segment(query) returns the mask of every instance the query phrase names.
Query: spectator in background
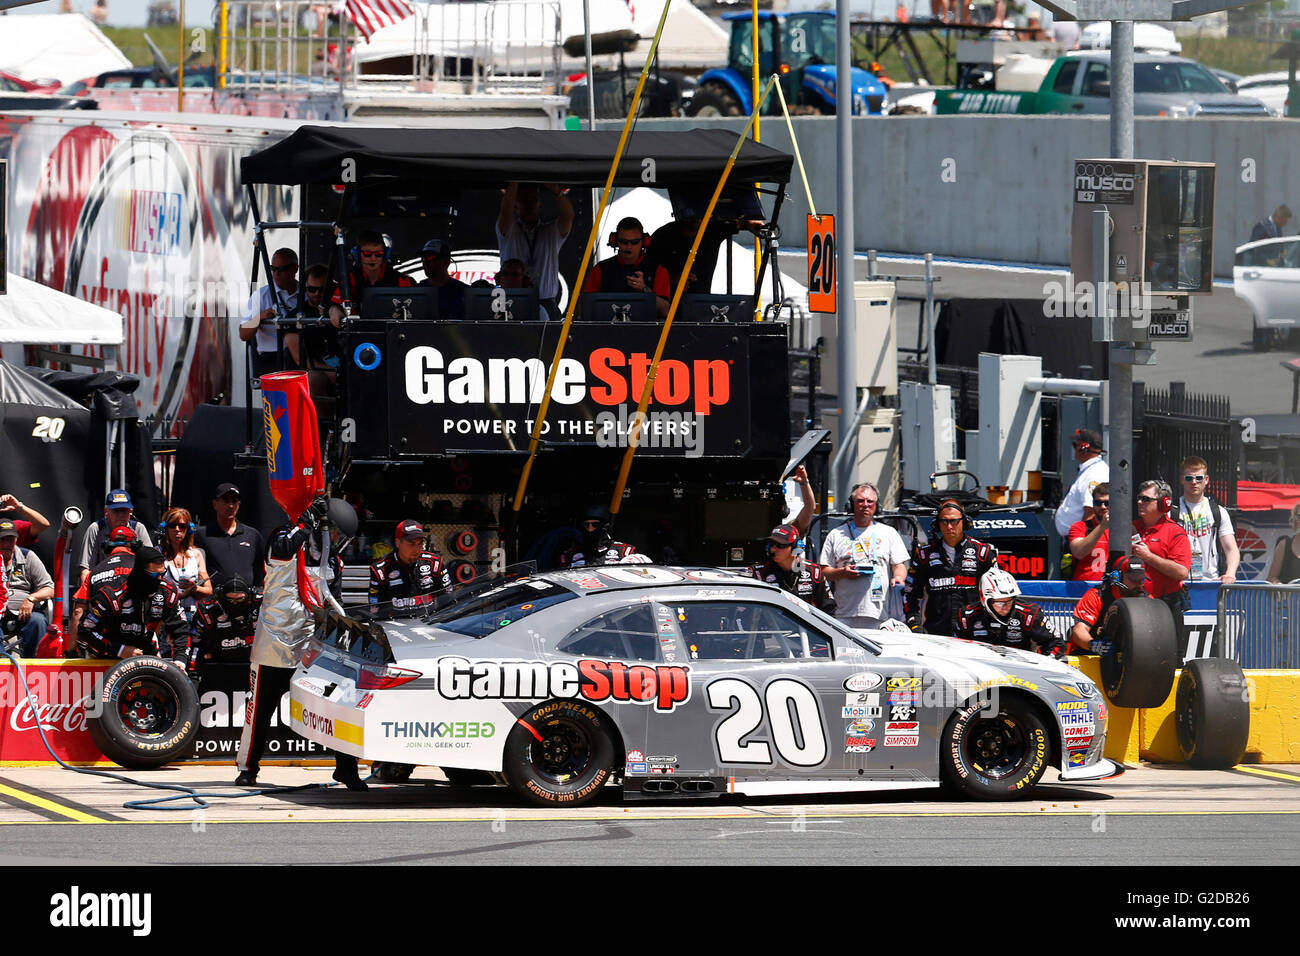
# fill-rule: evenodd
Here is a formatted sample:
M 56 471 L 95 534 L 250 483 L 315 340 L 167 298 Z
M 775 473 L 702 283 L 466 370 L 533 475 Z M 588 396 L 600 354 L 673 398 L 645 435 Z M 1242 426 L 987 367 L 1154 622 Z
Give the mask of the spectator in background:
M 852 519 L 831 530 L 824 541 L 820 556 L 824 577 L 832 582 L 837 609 L 836 617 L 852 628 L 876 628 L 882 620 L 890 617 L 890 600 L 900 597 L 908 575 L 908 553 L 901 537 L 895 529 L 874 519 L 878 504 L 878 490 L 871 482 L 853 486 L 849 496 L 853 512 Z
M 1231 517 L 1208 492 L 1208 463 L 1198 456 L 1187 456 L 1181 464 L 1182 494 L 1170 515 L 1171 519 L 1181 525 L 1189 537 L 1192 553 L 1189 580 L 1230 584 L 1235 582 L 1240 556 Z
M 444 240 L 436 238 L 427 241 L 422 248 L 422 260 L 426 278 L 417 285 L 436 288 L 438 292 L 438 318 L 442 320 L 457 321 L 464 318 L 465 293 L 468 288 L 467 284 L 449 275 L 449 267 L 451 263 L 451 246 Z
M 696 235 L 703 224 L 703 210 L 688 204 L 679 210 L 680 217 L 665 224 L 654 232 L 649 245 L 649 256 L 666 270 L 669 279 L 670 295 L 675 291 Z M 737 233 L 737 228 L 732 222 L 711 218 L 701 238 L 685 290 L 686 294 L 710 293 L 722 243 Z M 762 220 L 747 220 L 744 224 L 749 231 L 757 232 L 763 225 Z
M 16 496 L 11 494 L 0 495 L 0 513 L 7 513 L 2 516 L 12 520 L 18 531 L 18 547 L 29 547 L 35 544 L 40 534 L 50 527 L 49 521 L 40 513 L 20 502 Z
M 671 293 L 667 271 L 648 257 L 646 249 L 647 236 L 640 221 L 634 217 L 625 217 L 618 224 L 614 237 L 617 250 L 615 255 L 602 260 L 588 273 L 582 292 L 637 293 L 651 293 L 655 295 L 656 309 L 661 318 L 667 315 Z
M 1300 502 L 1292 507 L 1289 519 L 1291 534 L 1279 538 L 1275 547 L 1274 556 L 1267 575 L 1269 583 L 1280 584 L 1290 583 L 1300 579 Z
M 287 316 L 293 313 L 299 306 L 298 269 L 298 258 L 295 251 L 287 247 L 276 250 L 271 259 L 271 282 L 261 288 L 251 296 L 238 335 L 243 342 L 256 341 L 252 374 L 256 376 L 279 370 L 282 364 L 279 356 L 280 345 L 277 328 L 278 317 L 282 314 Z
M 111 549 L 108 545 L 108 532 L 119 527 L 130 527 L 142 547 L 152 547 L 152 541 L 143 524 L 134 518 L 132 497 L 124 489 L 113 489 L 106 497 L 102 519 L 89 527 L 84 535 L 77 565 L 82 580 L 88 569 L 106 557 Z
M 1090 429 L 1077 429 L 1072 440 L 1075 460 L 1080 463 L 1077 476 L 1056 512 L 1054 521 L 1058 534 L 1067 539 L 1073 523 L 1091 518 L 1091 501 L 1095 488 L 1103 482 L 1109 482 L 1109 466 L 1102 457 L 1103 448 L 1100 433 Z
M 1272 214 L 1254 225 L 1251 232 L 1249 242 L 1282 237 L 1282 230 L 1292 218 L 1292 212 L 1287 205 L 1282 204 L 1275 209 Z
M 321 262 L 308 267 L 305 273 L 299 305 L 291 316 L 311 319 L 330 318 L 330 324 L 309 327 L 300 332 L 287 332 L 284 336 L 285 347 L 296 366 L 310 371 L 317 368 L 337 369 L 339 363 L 337 330 L 341 325 L 343 314 L 341 307 L 331 301 L 335 290 L 329 279 L 329 267 Z
M 231 482 L 218 484 L 213 501 L 214 519 L 196 533 L 193 543 L 204 551 L 208 575 L 237 575 L 258 587 L 262 584 L 265 570 L 266 546 L 261 534 L 255 529 L 237 520 L 242 498 L 239 488 Z
M 1175 621 L 1181 626 L 1184 613 L 1189 605 L 1184 583 L 1188 578 L 1192 561 L 1190 540 L 1180 524 L 1170 520 L 1168 515 L 1172 505 L 1172 491 L 1164 481 L 1148 480 L 1140 485 L 1137 500 L 1137 517 L 1133 523 L 1134 539 L 1131 556 L 1146 569 L 1146 591 L 1153 597 L 1163 599 L 1174 613 Z
M 500 269 L 494 277 L 494 283 L 496 287 L 508 289 L 520 289 L 532 287 L 532 282 L 529 276 L 524 262 L 516 257 L 502 261 Z
M 962 609 L 979 601 L 979 580 L 997 566 L 998 553 L 994 545 L 969 537 L 970 519 L 960 502 L 950 499 L 939 504 L 928 544 L 915 547 L 905 598 L 906 623 L 914 630 L 920 628 L 929 634 L 954 635 Z
M 17 545 L 19 533 L 14 521 L 0 518 L 0 575 L 3 579 L 8 595 L 3 611 L 5 635 L 16 632 L 21 645 L 21 657 L 33 657 L 38 644 L 48 628 L 48 619 L 36 606 L 41 602 L 53 597 L 55 592 L 52 579 L 37 554 Z
M 162 549 L 165 560 L 167 577 L 176 588 L 180 597 L 180 604 L 187 621 L 192 621 L 198 601 L 212 596 L 213 590 L 207 570 L 204 551 L 193 543 L 196 528 L 187 509 L 173 507 L 164 514 Z
M 1104 482 L 1094 487 L 1092 501 L 1092 517 L 1075 522 L 1071 527 L 1067 536 L 1069 551 L 1073 560 L 1072 580 L 1100 581 L 1104 576 L 1109 558 L 1109 511 L 1110 492 L 1108 483 Z
M 495 227 L 499 254 L 503 262 L 514 257 L 523 261 L 538 290 L 542 310 L 553 320 L 561 318 L 559 310 L 559 252 L 571 230 L 576 215 L 564 189 L 553 182 L 544 187 L 555 195 L 558 215 L 554 221 L 542 222 L 540 218 L 541 200 L 537 184 L 512 182 L 504 189 Z
M 1078 49 L 1081 36 L 1081 29 L 1077 20 L 1054 19 L 1049 30 L 1051 38 L 1062 45 L 1067 52 Z

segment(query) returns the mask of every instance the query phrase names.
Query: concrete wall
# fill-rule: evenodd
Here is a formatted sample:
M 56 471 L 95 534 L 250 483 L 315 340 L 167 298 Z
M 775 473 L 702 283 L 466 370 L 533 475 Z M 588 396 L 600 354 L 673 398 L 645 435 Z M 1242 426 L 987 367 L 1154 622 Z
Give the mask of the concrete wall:
M 1109 154 L 1109 117 L 1021 116 L 915 116 L 857 119 L 854 124 L 855 196 L 855 240 L 859 252 L 867 249 L 1055 265 L 1069 264 L 1072 160 Z M 1248 239 L 1251 226 L 1285 201 L 1294 208 L 1300 201 L 1300 123 L 1277 119 L 1222 118 L 1189 120 L 1137 118 L 1135 147 L 1137 157 L 1217 162 L 1215 275 L 1231 276 L 1233 249 Z M 835 122 L 833 117 L 799 117 L 794 123 L 818 211 L 835 213 Z M 784 246 L 801 247 L 805 244 L 806 193 L 795 171 L 781 219 Z M 761 140 L 780 149 L 791 149 L 784 120 L 764 118 Z M 702 121 L 683 119 L 641 120 L 638 128 L 688 128 Z M 711 120 L 741 130 L 744 120 Z M 603 128 L 618 128 L 619 123 L 601 123 Z

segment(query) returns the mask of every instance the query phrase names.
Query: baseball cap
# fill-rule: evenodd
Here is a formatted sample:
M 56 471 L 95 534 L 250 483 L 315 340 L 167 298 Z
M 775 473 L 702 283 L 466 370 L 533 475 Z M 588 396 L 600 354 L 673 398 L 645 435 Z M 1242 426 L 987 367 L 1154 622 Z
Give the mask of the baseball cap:
M 1141 574 L 1145 575 L 1145 567 L 1141 560 L 1130 556 L 1120 555 L 1112 562 L 1111 569 L 1124 574 Z
M 226 482 L 218 485 L 213 497 L 218 499 L 224 497 L 228 494 L 232 494 L 239 498 L 243 498 L 239 489 L 234 483 Z
M 427 241 L 422 248 L 421 255 L 426 256 L 432 255 L 441 258 L 451 257 L 451 250 L 449 244 L 441 239 L 435 238 Z
M 404 519 L 398 523 L 394 534 L 395 540 L 399 540 L 415 538 L 422 538 L 426 535 L 423 525 L 419 522 L 413 519 Z
M 1087 444 L 1094 450 L 1099 451 L 1103 451 L 1103 443 L 1100 433 L 1092 429 L 1075 429 L 1073 440 L 1073 444 Z
M 108 536 L 108 541 L 113 544 L 129 544 L 135 541 L 137 536 L 133 529 L 128 525 L 124 525 L 112 530 Z
M 791 524 L 782 524 L 772 530 L 766 540 L 782 545 L 794 546 L 797 543 L 799 536 L 797 529 Z
M 127 508 L 133 508 L 133 502 L 131 497 L 128 492 L 122 489 L 115 489 L 110 491 L 105 500 L 105 507 L 110 509 Z
M 18 536 L 18 531 L 15 523 L 7 518 L 0 521 L 0 537 Z

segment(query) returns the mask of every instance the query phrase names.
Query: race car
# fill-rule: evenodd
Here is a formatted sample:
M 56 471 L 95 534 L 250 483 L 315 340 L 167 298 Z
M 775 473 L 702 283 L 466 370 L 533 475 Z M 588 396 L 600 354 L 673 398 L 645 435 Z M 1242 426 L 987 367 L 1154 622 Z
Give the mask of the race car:
M 885 631 L 855 631 L 782 590 L 730 571 L 638 565 L 583 568 L 492 582 L 420 618 L 378 620 L 330 614 L 319 626 L 291 685 L 291 720 L 299 734 L 362 759 L 441 767 L 454 782 L 472 770 L 508 785 L 527 801 L 541 805 L 581 805 L 620 779 L 624 798 L 696 798 L 732 793 L 767 795 L 933 788 L 944 782 L 973 799 L 1006 799 L 1028 795 L 1051 764 L 1065 781 L 1097 780 L 1122 771 L 1103 756 L 1107 719 L 1106 702 L 1085 675 L 1063 663 L 1026 652 L 952 639 Z

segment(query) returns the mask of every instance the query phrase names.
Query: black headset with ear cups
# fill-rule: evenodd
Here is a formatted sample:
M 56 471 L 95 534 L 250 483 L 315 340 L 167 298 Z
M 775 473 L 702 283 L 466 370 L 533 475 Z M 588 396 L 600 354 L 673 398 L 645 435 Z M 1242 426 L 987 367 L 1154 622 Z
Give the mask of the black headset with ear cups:
M 616 250 L 619 248 L 617 230 L 610 232 L 607 241 L 607 245 Z M 641 239 L 643 250 L 649 250 L 651 242 L 651 235 L 642 228 Z
M 962 520 L 963 532 L 969 532 L 974 524 L 963 506 L 954 499 L 947 499 L 939 503 L 934 517 L 931 522 L 930 528 L 932 536 L 941 537 L 941 532 L 939 522 L 939 517 L 943 510 L 951 508 L 958 510 Z

